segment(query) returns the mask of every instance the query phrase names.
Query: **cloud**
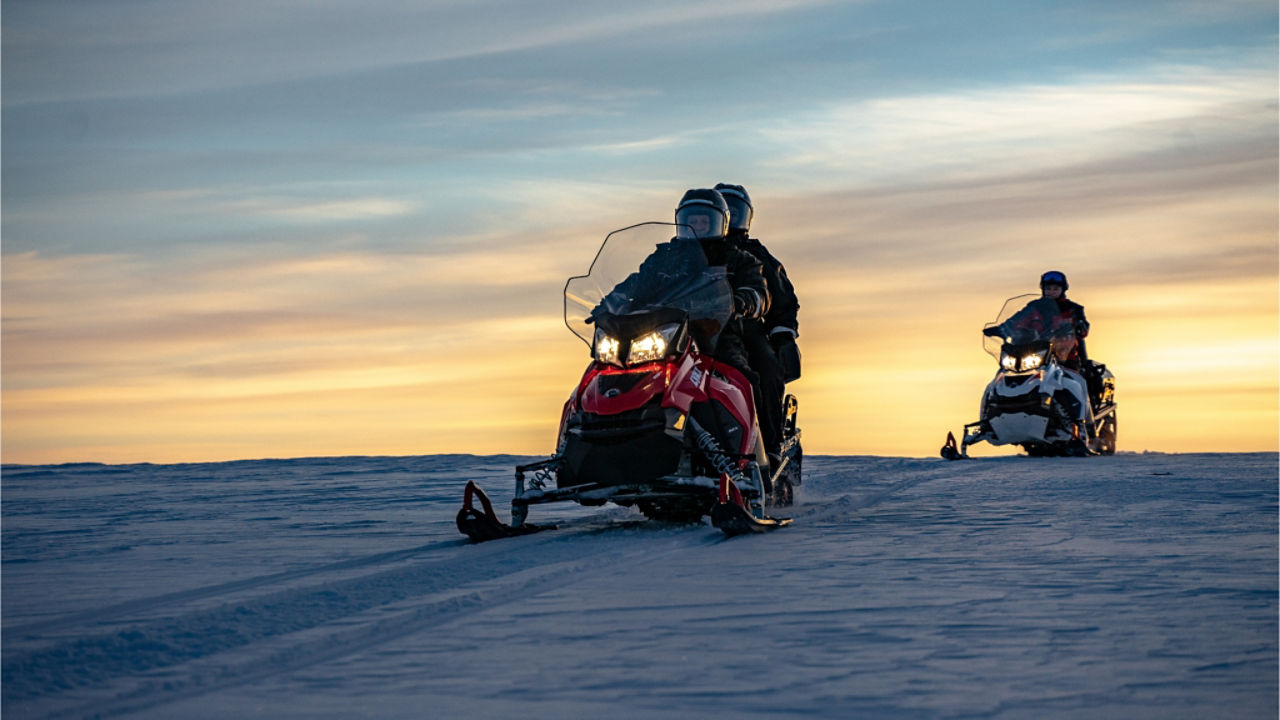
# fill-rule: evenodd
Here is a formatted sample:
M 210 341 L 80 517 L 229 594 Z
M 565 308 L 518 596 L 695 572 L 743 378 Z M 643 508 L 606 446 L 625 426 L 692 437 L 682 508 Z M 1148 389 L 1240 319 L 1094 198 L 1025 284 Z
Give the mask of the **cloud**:
M 526 328 L 559 321 L 558 291 L 565 276 L 555 265 L 556 260 L 534 248 L 475 251 L 451 255 L 358 253 L 264 258 L 242 252 L 210 251 L 182 261 L 124 256 L 43 257 L 35 252 L 6 256 L 4 266 L 4 355 L 6 379 L 11 388 L 56 374 L 76 376 L 73 384 L 92 384 L 116 374 L 163 373 L 189 365 L 206 365 L 221 356 L 248 367 L 261 358 L 324 356 L 335 348 L 390 345 L 406 348 L 455 343 L 491 333 L 529 341 Z M 538 289 L 542 302 L 527 301 L 532 288 Z
M 803 113 L 759 134 L 774 147 L 804 148 L 799 153 L 775 153 L 771 165 L 791 178 L 827 181 L 836 171 L 865 185 L 936 181 L 1063 166 L 1064 157 L 1076 164 L 1178 147 L 1181 152 L 1200 142 L 1220 143 L 1225 138 L 1273 136 L 1277 94 L 1272 71 L 1246 67 L 1228 71 L 1199 68 L 1158 68 L 1142 78 L 1088 78 L 1056 85 L 1027 85 L 914 96 L 885 97 L 832 105 L 817 112 Z
M 224 209 L 229 212 L 242 211 L 254 214 L 288 219 L 303 222 L 335 222 L 400 216 L 412 213 L 415 208 L 410 204 L 399 200 L 376 197 L 326 201 L 318 201 L 312 198 L 257 197 L 228 204 Z
M 209 6 L 157 7 L 153 1 L 118 1 L 73 7 L 35 3 L 7 7 L 5 27 L 6 59 L 6 104 L 191 92 L 295 80 L 329 74 L 344 74 L 377 68 L 496 54 L 639 34 L 661 39 L 661 28 L 691 24 L 707 25 L 724 18 L 782 13 L 807 6 L 828 4 L 830 0 L 742 0 L 731 5 L 711 0 L 661 0 L 640 5 L 619 0 L 587 4 L 563 1 L 532 5 L 514 0 L 407 2 L 388 0 L 382 2 L 262 3 L 241 0 Z

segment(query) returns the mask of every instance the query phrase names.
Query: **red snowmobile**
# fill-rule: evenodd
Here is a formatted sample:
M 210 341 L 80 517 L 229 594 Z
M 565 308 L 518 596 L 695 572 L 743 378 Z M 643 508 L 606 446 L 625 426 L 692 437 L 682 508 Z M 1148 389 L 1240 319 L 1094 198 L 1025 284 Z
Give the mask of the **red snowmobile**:
M 729 535 L 766 531 L 789 524 L 790 519 L 769 517 L 768 509 L 792 504 L 794 486 L 800 485 L 802 453 L 796 421 L 797 400 L 789 394 L 785 400 L 783 441 L 780 456 L 770 462 L 761 443 L 751 387 L 739 371 L 710 357 L 724 326 L 733 321 L 733 295 L 723 266 L 709 266 L 697 240 L 675 239 L 675 224 L 654 222 L 627 227 L 607 235 L 587 275 L 570 278 L 564 289 L 566 326 L 589 345 L 593 359 L 563 408 L 556 452 L 551 458 L 517 467 L 510 525 L 500 522 L 483 490 L 469 481 L 457 522 L 459 530 L 477 542 L 547 529 L 526 522 L 530 505 L 567 501 L 594 507 L 608 502 L 636 508 L 649 519 L 692 524 L 709 514 L 714 525 Z

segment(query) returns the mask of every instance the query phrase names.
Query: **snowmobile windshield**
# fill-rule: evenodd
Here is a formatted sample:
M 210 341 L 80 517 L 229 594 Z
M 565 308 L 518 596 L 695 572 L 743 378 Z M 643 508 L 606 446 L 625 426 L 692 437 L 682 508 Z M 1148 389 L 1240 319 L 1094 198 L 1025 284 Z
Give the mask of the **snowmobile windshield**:
M 724 266 L 710 266 L 698 241 L 675 238 L 679 225 L 654 222 L 627 227 L 609 234 L 600 248 L 587 275 L 569 278 L 564 289 L 566 326 L 591 347 L 593 338 L 595 318 L 605 313 L 616 315 L 634 315 L 661 310 L 675 309 L 687 313 L 695 339 L 709 351 L 733 313 L 732 291 Z
M 995 322 L 987 324 L 984 329 L 984 350 L 999 361 L 1002 349 L 1005 344 L 1024 345 L 1037 342 L 1074 338 L 1075 330 L 1069 318 L 1063 316 L 1054 300 L 1035 294 L 1027 294 L 1008 299 L 1004 304 Z

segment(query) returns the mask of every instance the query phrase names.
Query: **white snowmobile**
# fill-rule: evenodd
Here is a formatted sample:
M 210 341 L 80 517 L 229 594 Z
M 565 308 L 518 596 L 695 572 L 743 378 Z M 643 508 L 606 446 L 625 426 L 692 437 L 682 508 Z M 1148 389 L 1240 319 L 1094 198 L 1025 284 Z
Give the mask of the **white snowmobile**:
M 1061 364 L 1076 345 L 1084 357 L 1083 341 L 1069 324 L 1058 326 L 1046 319 L 1056 316 L 1056 310 L 1038 295 L 1022 295 L 1007 300 L 996 321 L 984 327 L 984 349 L 999 361 L 999 369 L 982 396 L 979 420 L 965 426 L 960 446 L 950 432 L 940 454 L 948 460 L 967 458 L 967 447 L 982 440 L 994 445 L 1018 445 L 1032 456 L 1075 456 L 1115 454 L 1117 423 L 1114 375 L 1102 364 L 1083 359 L 1079 372 Z

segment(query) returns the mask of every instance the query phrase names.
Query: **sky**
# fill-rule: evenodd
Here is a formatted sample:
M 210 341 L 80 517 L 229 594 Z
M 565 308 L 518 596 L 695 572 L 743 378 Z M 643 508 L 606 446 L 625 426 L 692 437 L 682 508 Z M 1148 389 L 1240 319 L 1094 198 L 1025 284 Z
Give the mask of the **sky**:
M 1279 438 L 1277 8 L 1273 1 L 900 3 L 793 0 L 594 2 L 491 0 L 168 3 L 140 0 L 48 3 L 10 0 L 4 4 L 0 344 L 2 455 L 4 463 L 213 461 L 243 458 L 553 451 L 560 408 L 589 361 L 587 347 L 563 326 L 561 294 L 566 277 L 583 273 L 609 230 L 670 216 L 684 190 L 724 182 L 746 185 L 757 208 L 753 231 L 784 262 L 798 292 L 804 376 L 793 384 L 808 453 L 928 456 L 977 414 L 980 394 L 996 368 L 979 335 L 1007 298 L 1034 291 L 1041 271 L 1063 269 L 1093 325 L 1088 352 L 1116 373 L 1120 451 L 1275 451 Z

